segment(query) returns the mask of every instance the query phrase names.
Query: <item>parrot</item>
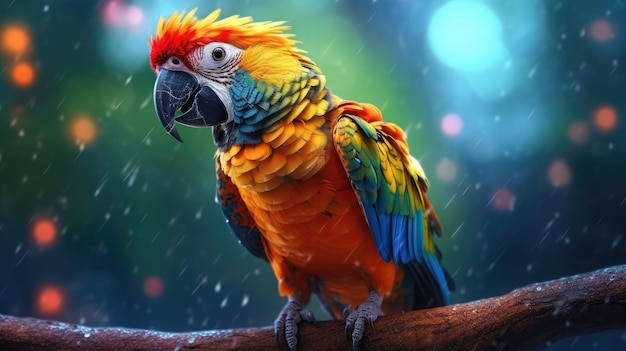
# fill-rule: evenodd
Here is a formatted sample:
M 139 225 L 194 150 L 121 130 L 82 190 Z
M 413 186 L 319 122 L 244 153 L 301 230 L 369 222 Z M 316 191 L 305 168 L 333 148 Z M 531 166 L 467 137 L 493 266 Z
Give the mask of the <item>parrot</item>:
M 353 349 L 357 350 L 366 330 L 379 316 L 449 304 L 455 282 L 441 264 L 441 253 L 433 241 L 434 235 L 441 236 L 441 224 L 426 194 L 429 183 L 420 162 L 411 155 L 404 131 L 396 124 L 383 121 L 381 111 L 372 104 L 344 100 L 331 92 L 320 69 L 300 46 L 285 21 L 255 22 L 252 18 L 236 15 L 220 18 L 220 8 L 201 18 L 196 17 L 197 10 L 175 12 L 169 17 L 161 17 L 149 42 L 149 60 L 156 77 L 153 93 L 156 115 L 168 134 L 182 142 L 175 124 L 200 128 L 210 127 L 216 148 L 216 199 L 231 231 L 251 254 L 270 264 L 278 283 L 278 293 L 288 299 L 274 323 L 276 342 L 296 351 L 298 324 L 317 321 L 307 305 L 315 295 L 333 318 L 345 320 L 345 333 Z

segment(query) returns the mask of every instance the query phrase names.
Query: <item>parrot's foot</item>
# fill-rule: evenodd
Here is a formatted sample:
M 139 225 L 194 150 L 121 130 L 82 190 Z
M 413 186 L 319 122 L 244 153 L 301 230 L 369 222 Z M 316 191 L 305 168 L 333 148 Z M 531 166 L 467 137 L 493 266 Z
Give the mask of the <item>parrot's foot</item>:
M 298 340 L 297 339 L 298 324 L 303 320 L 309 322 L 315 322 L 315 318 L 313 314 L 310 310 L 304 308 L 299 297 L 291 296 L 275 321 L 274 326 L 276 341 L 280 347 L 281 343 L 281 338 L 283 334 L 290 350 L 295 351 Z
M 349 306 L 344 309 L 343 314 L 346 325 L 345 329 L 348 339 L 352 338 L 353 350 L 358 351 L 358 345 L 364 334 L 367 322 L 373 330 L 373 323 L 377 318 L 379 316 L 383 315 L 381 308 L 382 302 L 382 298 L 376 291 L 371 290 L 368 299 L 357 308 L 356 310 Z

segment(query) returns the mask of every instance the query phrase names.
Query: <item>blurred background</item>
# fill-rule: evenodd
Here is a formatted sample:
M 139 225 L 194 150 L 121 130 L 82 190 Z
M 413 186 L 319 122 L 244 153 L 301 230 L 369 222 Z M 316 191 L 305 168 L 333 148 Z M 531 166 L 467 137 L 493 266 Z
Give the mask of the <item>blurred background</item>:
M 246 1 L 50 0 L 46 1 L 4 1 L 0 6 L 0 267 L 0 313 L 58 320 L 92 326 L 118 326 L 179 331 L 271 325 L 286 300 L 277 295 L 276 282 L 269 266 L 246 252 L 229 232 L 215 199 L 214 147 L 210 130 L 179 128 L 184 145 L 165 134 L 153 110 L 152 92 L 155 76 L 148 64 L 148 41 L 160 16 L 197 7 L 202 16 L 221 6 L 224 15 L 249 15 L 260 21 L 284 19 L 325 74 L 332 91 L 342 97 L 377 104 L 387 120 L 401 125 L 407 131 L 413 155 L 421 161 L 431 181 L 429 195 L 442 221 L 445 234 L 437 243 L 444 255 L 443 263 L 456 279 L 455 303 L 495 296 L 527 284 L 626 263 L 626 189 L 623 173 L 626 169 L 625 112 L 626 4 L 623 0 L 573 1 L 534 0 L 366 1 Z M 553 350 L 625 349 L 626 330 L 567 339 L 548 347 Z M 313 305 L 319 319 L 329 318 L 315 301 Z

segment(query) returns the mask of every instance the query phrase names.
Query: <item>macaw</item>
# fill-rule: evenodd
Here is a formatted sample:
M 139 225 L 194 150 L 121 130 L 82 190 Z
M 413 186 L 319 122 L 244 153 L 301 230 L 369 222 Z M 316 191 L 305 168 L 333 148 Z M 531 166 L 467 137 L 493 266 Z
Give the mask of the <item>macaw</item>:
M 330 92 L 319 67 L 300 48 L 284 22 L 255 22 L 249 17 L 232 16 L 219 20 L 220 9 L 199 20 L 194 9 L 186 14 L 176 12 L 168 18 L 161 18 L 150 42 L 150 63 L 157 76 L 154 88 L 154 103 L 159 120 L 170 135 L 182 142 L 175 123 L 195 127 L 211 127 L 216 146 L 217 198 L 230 229 L 249 252 L 270 263 L 278 282 L 278 292 L 289 299 L 273 325 L 278 345 L 284 339 L 291 350 L 296 350 L 298 325 L 301 321 L 314 322 L 315 318 L 306 306 L 314 293 L 334 318 L 345 318 L 346 332 L 356 350 L 366 328 L 380 315 L 449 304 L 453 281 L 440 263 L 441 255 L 433 241 L 433 234 L 441 235 L 440 222 L 425 194 L 429 184 L 420 163 L 410 155 L 404 132 L 397 125 L 383 121 L 380 110 L 370 104 L 343 100 Z

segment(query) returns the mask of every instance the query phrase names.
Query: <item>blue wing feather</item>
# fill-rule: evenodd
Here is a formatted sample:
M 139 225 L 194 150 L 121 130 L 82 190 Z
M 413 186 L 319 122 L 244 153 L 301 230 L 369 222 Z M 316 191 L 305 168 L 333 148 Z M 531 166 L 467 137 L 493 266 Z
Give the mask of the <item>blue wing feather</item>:
M 218 154 L 217 161 L 217 184 L 216 195 L 225 217 L 230 228 L 239 241 L 249 252 L 258 257 L 268 261 L 262 241 L 262 237 L 255 224 L 236 187 L 231 181 L 229 177 L 225 175 L 221 168 Z
M 439 261 L 440 257 L 432 239 L 433 233 L 439 230 L 438 220 L 427 209 L 429 205 L 424 194 L 426 181 L 420 170 L 413 167 L 404 138 L 391 133 L 400 129 L 377 118 L 376 122 L 368 123 L 357 112 L 341 115 L 335 124 L 334 130 L 335 146 L 342 159 L 344 167 L 360 199 L 361 205 L 381 257 L 386 261 L 393 260 L 398 266 L 411 266 L 417 264 L 425 267 L 419 269 L 411 268 L 410 272 L 420 272 L 416 279 L 425 284 L 431 284 L 428 289 L 420 287 L 440 296 L 435 299 L 442 303 L 449 303 L 449 279 Z

